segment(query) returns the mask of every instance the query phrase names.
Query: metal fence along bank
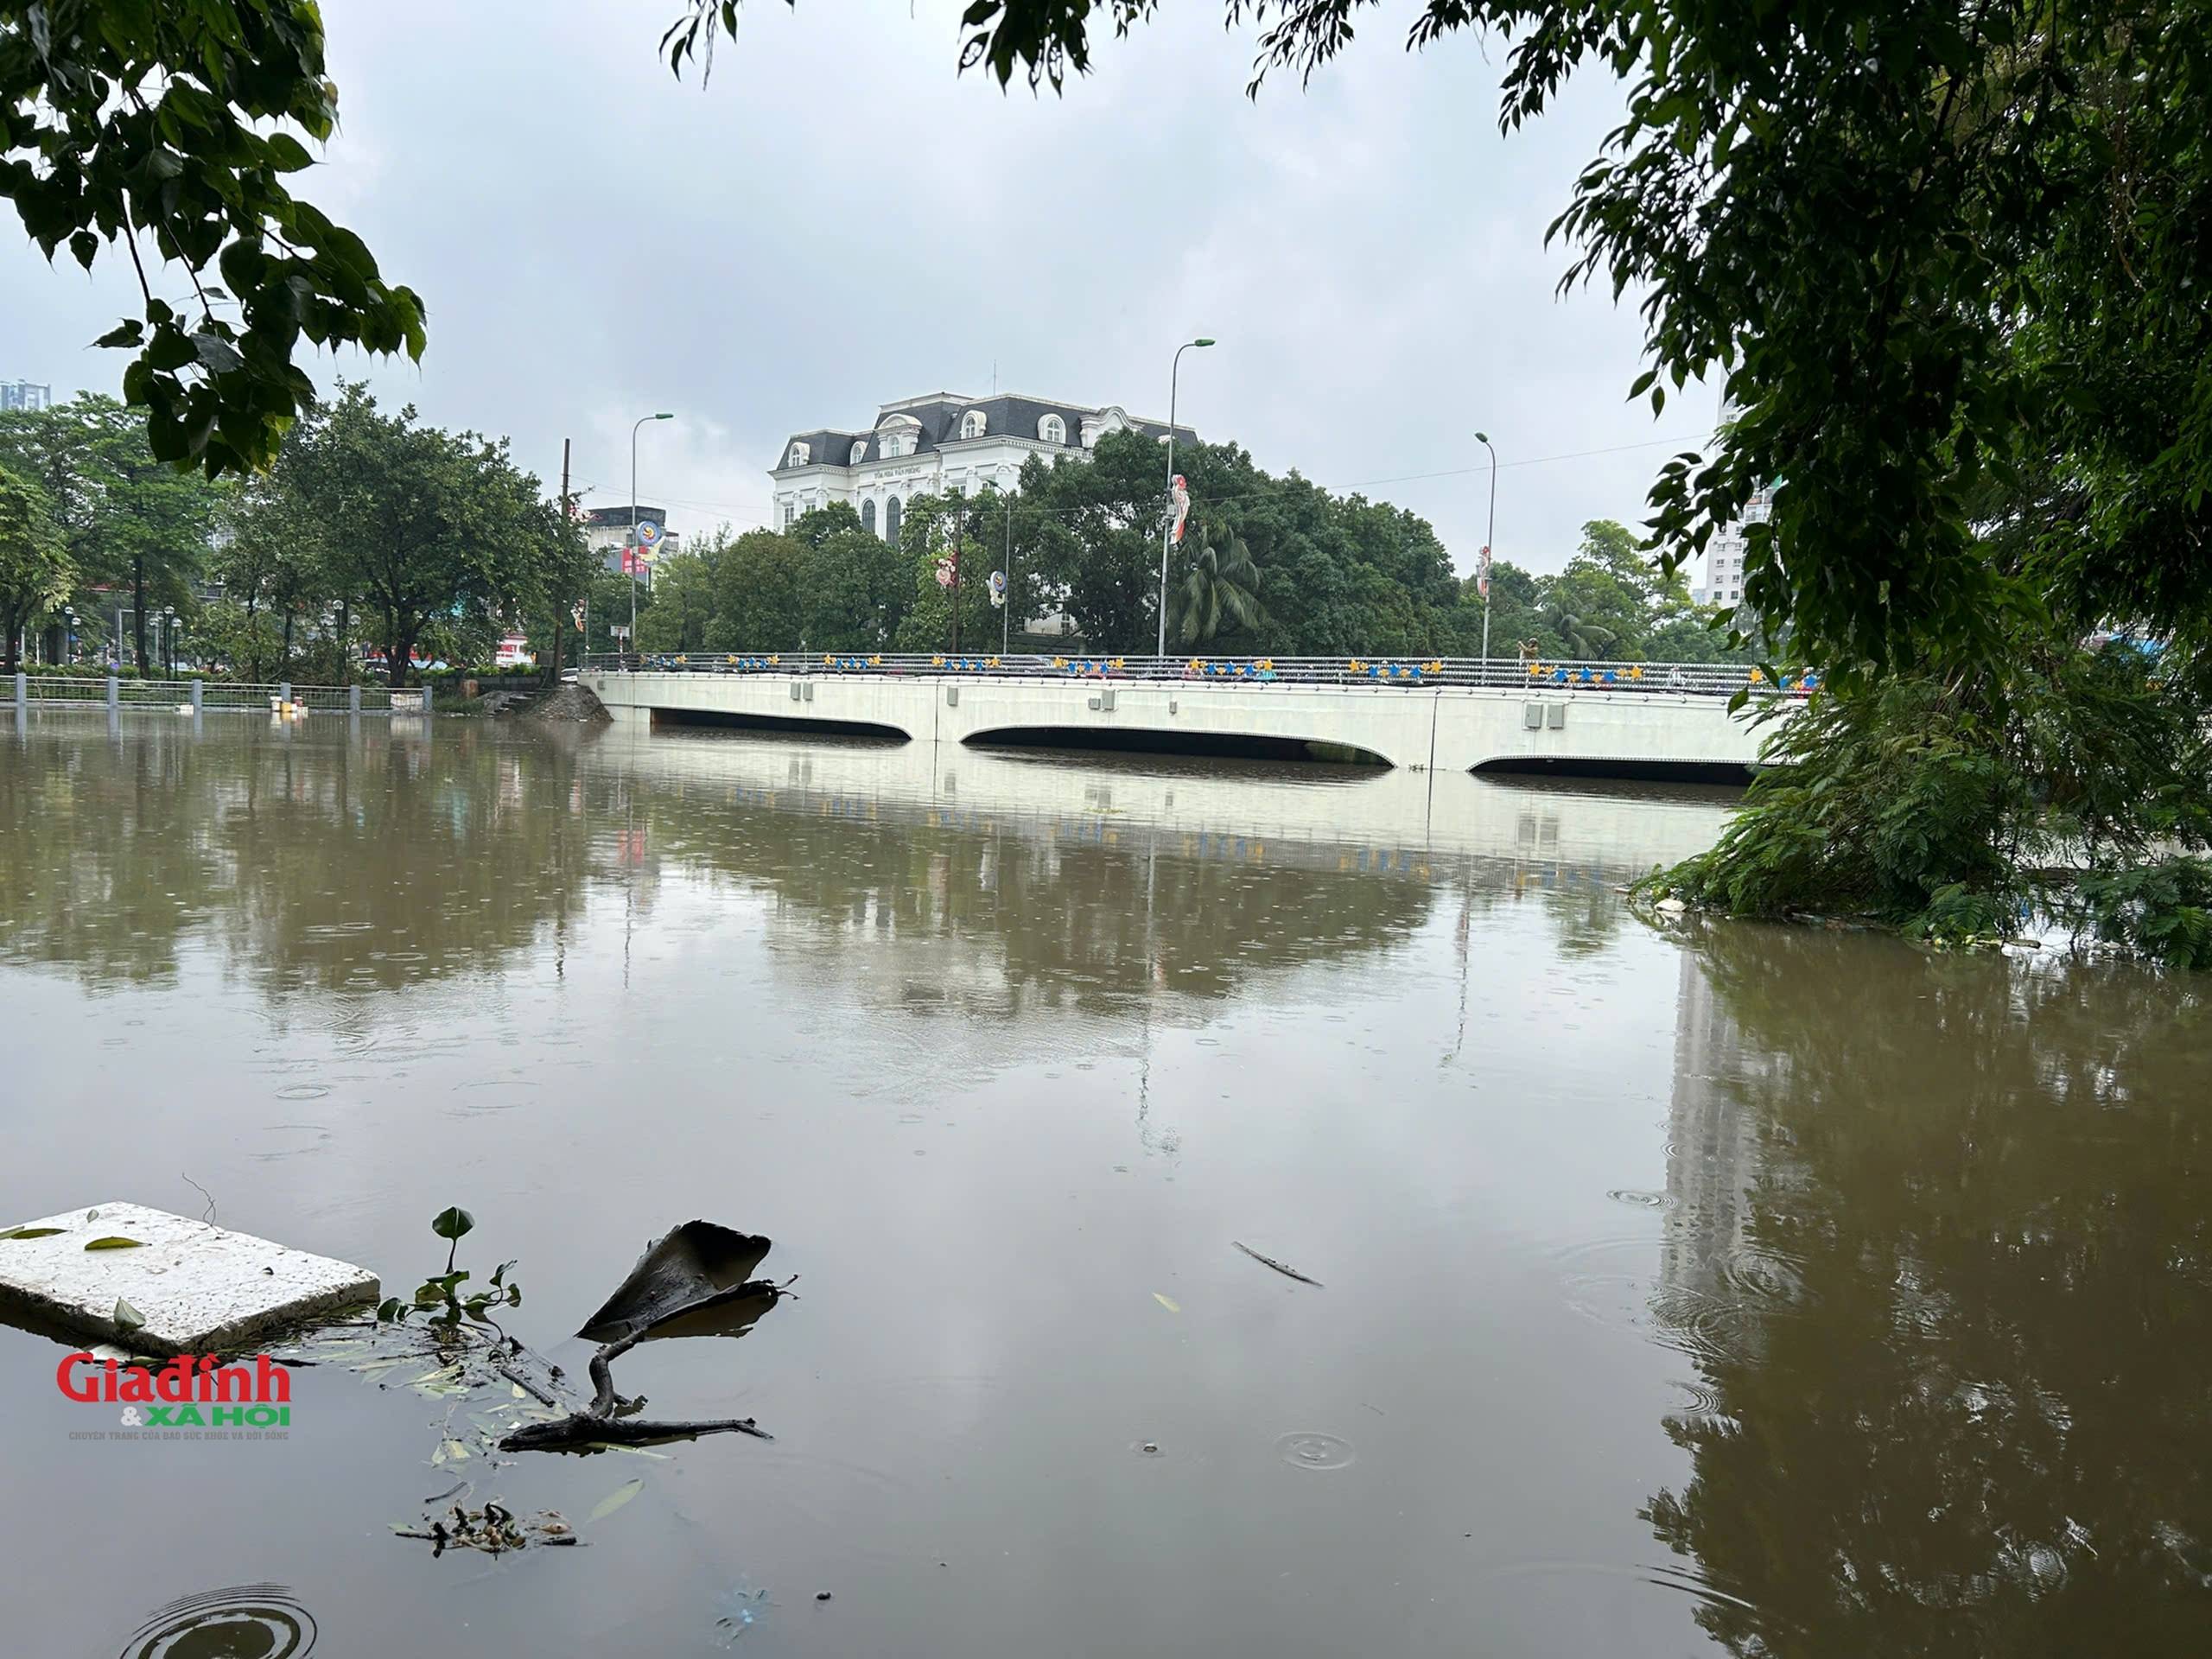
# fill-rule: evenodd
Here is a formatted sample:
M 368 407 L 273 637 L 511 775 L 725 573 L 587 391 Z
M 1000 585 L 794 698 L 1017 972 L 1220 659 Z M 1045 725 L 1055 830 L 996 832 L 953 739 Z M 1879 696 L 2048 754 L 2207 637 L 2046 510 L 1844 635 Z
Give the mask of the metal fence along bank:
M 183 714 L 227 712 L 289 715 L 320 713 L 376 715 L 427 712 L 427 694 L 420 690 L 395 690 L 381 686 L 296 686 L 289 683 L 259 684 L 198 679 L 171 681 L 24 674 L 15 674 L 10 689 L 12 706 L 20 712 L 33 705 L 164 710 Z

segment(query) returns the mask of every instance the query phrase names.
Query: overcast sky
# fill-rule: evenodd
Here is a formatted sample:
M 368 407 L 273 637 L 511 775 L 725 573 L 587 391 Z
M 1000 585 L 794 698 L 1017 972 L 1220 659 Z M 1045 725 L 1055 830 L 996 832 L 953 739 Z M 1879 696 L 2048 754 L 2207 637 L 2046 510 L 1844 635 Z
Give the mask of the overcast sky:
M 1055 99 L 954 73 L 960 0 L 754 2 L 707 85 L 674 80 L 655 49 L 680 0 L 326 0 L 343 127 L 300 192 L 366 238 L 388 276 L 415 287 L 429 308 L 429 349 L 420 367 L 353 358 L 309 363 L 317 381 L 365 373 L 387 402 L 411 400 L 435 423 L 511 435 L 519 459 L 553 487 L 566 435 L 590 503 L 626 501 L 630 421 L 658 408 L 677 413 L 641 440 L 639 493 L 686 531 L 766 521 L 769 465 L 791 430 L 869 425 L 879 403 L 926 391 L 1011 390 L 1165 417 L 1174 345 L 1201 333 L 1221 344 L 1185 356 L 1179 416 L 1208 438 L 1238 441 L 1265 467 L 1402 504 L 1432 519 L 1463 571 L 1482 544 L 1490 485 L 1477 429 L 1497 445 L 1497 555 L 1542 571 L 1559 568 L 1588 518 L 1640 520 L 1644 488 L 1669 449 L 1707 437 L 1713 400 L 1694 390 L 1657 422 L 1624 395 L 1639 369 L 1637 318 L 1599 291 L 1554 296 L 1568 254 L 1541 238 L 1621 105 L 1613 84 L 1589 74 L 1536 126 L 1502 138 L 1495 118 L 1503 45 L 1465 37 L 1414 57 L 1400 49 L 1406 8 L 1386 9 L 1306 92 L 1283 78 L 1248 102 L 1249 36 L 1224 36 L 1214 6 L 1175 6 L 1128 41 L 1099 41 L 1092 74 Z M 52 267 L 12 229 L 0 255 L 0 376 L 114 391 L 124 358 L 82 346 L 137 306 L 126 266 Z

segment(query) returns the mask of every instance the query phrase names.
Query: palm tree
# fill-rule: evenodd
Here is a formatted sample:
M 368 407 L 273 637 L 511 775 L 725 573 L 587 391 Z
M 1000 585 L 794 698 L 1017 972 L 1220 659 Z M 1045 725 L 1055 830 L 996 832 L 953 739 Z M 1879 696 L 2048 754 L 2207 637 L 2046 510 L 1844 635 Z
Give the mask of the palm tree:
M 1601 660 L 1617 643 L 1618 636 L 1614 629 L 1587 620 L 1567 608 L 1563 603 L 1554 601 L 1547 603 L 1542 612 L 1542 620 L 1564 645 L 1567 654 L 1573 659 L 1588 661 Z
M 1191 558 L 1190 569 L 1171 605 L 1171 632 L 1186 646 L 1213 639 L 1226 622 L 1231 629 L 1256 626 L 1264 615 L 1257 596 L 1260 573 L 1243 540 L 1222 527 L 1211 527 Z

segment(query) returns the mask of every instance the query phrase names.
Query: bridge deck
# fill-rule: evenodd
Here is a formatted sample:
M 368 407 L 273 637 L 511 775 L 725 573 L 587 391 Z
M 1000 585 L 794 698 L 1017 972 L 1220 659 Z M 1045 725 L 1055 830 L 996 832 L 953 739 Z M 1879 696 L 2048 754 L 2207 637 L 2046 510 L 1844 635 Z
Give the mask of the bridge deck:
M 1417 769 L 1472 770 L 1503 767 L 1706 775 L 1747 772 L 1757 760 L 1766 730 L 1729 708 L 1726 684 L 1706 690 L 1665 690 L 1650 671 L 1632 687 L 1547 681 L 1515 687 L 1402 682 L 1059 677 L 1018 671 L 823 668 L 711 672 L 689 664 L 662 668 L 589 669 L 580 677 L 620 721 L 716 723 L 864 732 L 931 744 L 1021 742 L 1204 752 L 1305 753 Z

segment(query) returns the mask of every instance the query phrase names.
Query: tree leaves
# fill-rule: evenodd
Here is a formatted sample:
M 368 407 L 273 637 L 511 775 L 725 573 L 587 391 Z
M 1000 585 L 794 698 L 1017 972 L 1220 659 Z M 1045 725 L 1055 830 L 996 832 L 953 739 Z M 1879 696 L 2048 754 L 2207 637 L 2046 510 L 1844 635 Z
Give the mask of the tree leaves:
M 105 1236 L 91 1241 L 83 1247 L 86 1251 L 103 1251 L 144 1248 L 144 1242 L 121 1236 Z
M 636 1478 L 624 1483 L 594 1505 L 587 1516 L 588 1521 L 594 1522 L 603 1520 L 633 1500 L 642 1490 L 644 1484 L 643 1478 Z
M 4 149 L 35 153 L 40 162 L 0 168 L 0 197 L 12 201 L 26 231 L 50 258 L 63 244 L 88 269 L 102 244 L 125 243 L 140 280 L 149 338 L 111 331 L 101 345 L 135 352 L 123 383 L 157 457 L 215 475 L 264 467 L 314 388 L 291 360 L 301 340 L 419 357 L 426 343 L 422 302 L 410 289 L 385 282 L 364 243 L 290 194 L 283 180 L 311 166 L 309 152 L 287 125 L 320 140 L 331 131 L 336 95 L 324 72 L 322 29 L 315 10 L 266 0 L 155 5 L 152 0 L 103 0 L 101 4 L 22 9 L 30 52 L 0 50 L 0 111 L 40 112 L 10 129 Z M 243 284 L 225 270 L 238 312 L 218 320 L 204 275 L 238 245 L 259 245 L 272 231 L 289 243 L 257 285 Z M 194 314 L 197 329 L 180 353 L 173 299 Z M 156 294 L 174 269 L 185 292 Z

